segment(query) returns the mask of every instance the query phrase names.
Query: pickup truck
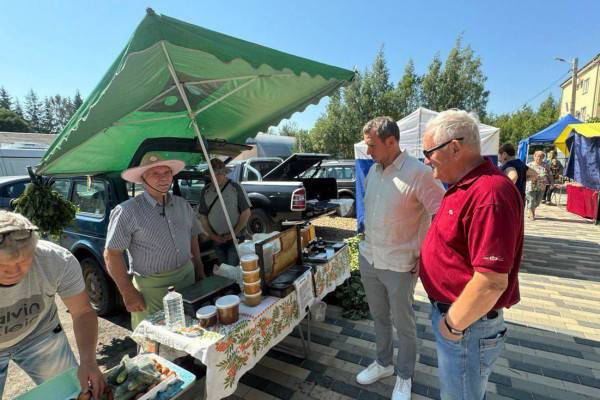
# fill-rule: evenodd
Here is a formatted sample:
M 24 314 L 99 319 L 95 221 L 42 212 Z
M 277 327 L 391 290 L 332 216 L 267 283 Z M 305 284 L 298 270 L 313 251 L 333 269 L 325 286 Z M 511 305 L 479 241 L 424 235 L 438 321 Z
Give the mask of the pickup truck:
M 335 178 L 322 178 L 310 179 L 298 177 L 304 172 L 313 166 L 319 164 L 330 155 L 325 154 L 295 153 L 285 160 L 278 158 L 251 158 L 247 160 L 233 160 L 228 163 L 228 177 L 232 180 L 240 183 L 247 193 L 252 203 L 252 212 L 248 224 L 248 232 L 253 233 L 264 233 L 280 229 L 283 222 L 314 218 L 338 207 L 329 200 L 338 198 L 337 185 Z M 201 174 L 200 179 L 191 179 L 198 172 L 185 172 L 179 175 L 182 179 L 179 183 L 181 194 L 192 203 L 196 203 L 204 183 L 209 181 L 208 173 L 205 168 L 200 168 Z
M 99 315 L 107 315 L 122 301 L 113 281 L 107 274 L 104 263 L 103 254 L 110 213 L 115 206 L 140 193 L 144 187 L 122 181 L 119 171 L 87 177 L 56 177 L 52 188 L 78 207 L 75 221 L 62 232 L 56 242 L 71 251 L 80 262 L 87 291 L 93 306 Z M 336 206 L 327 204 L 324 198 L 328 192 L 336 195 L 335 182 L 324 181 L 323 190 L 319 192 L 319 181 L 312 180 L 283 182 L 266 180 L 271 172 L 271 179 L 284 176 L 274 170 L 261 177 L 264 181 L 242 181 L 252 202 L 252 228 L 272 230 L 275 226 L 275 221 L 313 217 Z M 163 139 L 147 139 L 140 147 L 130 162 L 131 166 L 137 165 L 145 153 L 151 151 L 163 151 L 171 153 L 184 152 L 198 152 L 199 143 L 194 139 Z M 173 192 L 186 198 L 193 207 L 197 204 L 199 193 L 207 177 L 206 172 L 201 170 L 183 171 L 174 177 Z M 208 140 L 209 153 L 231 159 L 249 146 L 247 146 Z M 212 244 L 201 237 L 201 250 L 206 267 L 211 266 Z M 295 169 L 279 163 L 289 170 Z

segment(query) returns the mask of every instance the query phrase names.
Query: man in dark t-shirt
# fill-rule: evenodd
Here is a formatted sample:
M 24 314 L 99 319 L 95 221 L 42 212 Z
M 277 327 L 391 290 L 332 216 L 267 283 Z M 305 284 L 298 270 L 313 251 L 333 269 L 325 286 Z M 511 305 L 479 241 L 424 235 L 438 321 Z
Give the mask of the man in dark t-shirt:
M 515 149 L 513 145 L 509 143 L 505 143 L 499 149 L 499 160 L 502 164 L 500 168 L 513 182 L 516 185 L 523 200 L 525 200 L 525 190 L 527 175 L 531 175 L 535 171 L 529 171 L 529 167 L 524 162 L 519 159 L 515 158 Z

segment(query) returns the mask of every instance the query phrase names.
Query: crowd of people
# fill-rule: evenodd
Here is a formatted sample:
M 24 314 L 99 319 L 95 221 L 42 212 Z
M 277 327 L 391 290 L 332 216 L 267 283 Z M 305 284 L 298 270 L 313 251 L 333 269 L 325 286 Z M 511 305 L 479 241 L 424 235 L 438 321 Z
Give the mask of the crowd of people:
M 363 137 L 374 163 L 366 178 L 364 238 L 358 247 L 361 278 L 375 326 L 376 360 L 356 376 L 357 383 L 367 385 L 389 376 L 396 376 L 392 400 L 410 399 L 417 353 L 416 326 L 413 308 L 415 286 L 419 276 L 431 302 L 431 321 L 436 343 L 441 399 L 483 399 L 491 370 L 503 349 L 507 329 L 502 311 L 520 302 L 518 276 L 523 247 L 525 202 L 531 219 L 540 202 L 551 203 L 553 187 L 563 172 L 554 152 L 547 164 L 540 150 L 528 165 L 515 158 L 515 147 L 506 143 L 499 150 L 500 169 L 482 155 L 477 119 L 463 110 L 446 110 L 427 123 L 423 140 L 424 163 L 400 149 L 400 131 L 395 121 L 387 117 L 374 118 L 363 127 Z M 242 186 L 227 179 L 225 165 L 218 158 L 210 161 L 217 179 L 204 187 L 197 215 L 185 200 L 169 192 L 174 176 L 185 167 L 183 161 L 162 159 L 158 153 L 147 153 L 138 166 L 122 172 L 123 180 L 144 185 L 145 192 L 119 205 L 111 212 L 104 259 L 131 316 L 133 329 L 149 314 L 160 310 L 167 287 L 183 288 L 205 278 L 197 236 L 203 229 L 215 243 L 220 261 L 233 265 L 239 263 L 228 224 L 240 240 L 248 219 L 251 205 Z M 4 385 L 9 359 L 14 361 L 39 383 L 77 364 L 58 319 L 54 296 L 59 294 L 70 311 L 80 356 L 78 374 L 82 387 L 90 387 L 96 397 L 106 385 L 96 363 L 97 319 L 87 297 L 79 263 L 68 251 L 38 238 L 35 226 L 21 215 L 0 211 L 0 304 L 3 315 L 12 315 L 12 320 L 3 319 L 0 340 L 0 394 Z M 222 193 L 229 219 L 229 223 L 217 195 L 216 184 Z M 394 327 L 399 341 L 394 364 Z

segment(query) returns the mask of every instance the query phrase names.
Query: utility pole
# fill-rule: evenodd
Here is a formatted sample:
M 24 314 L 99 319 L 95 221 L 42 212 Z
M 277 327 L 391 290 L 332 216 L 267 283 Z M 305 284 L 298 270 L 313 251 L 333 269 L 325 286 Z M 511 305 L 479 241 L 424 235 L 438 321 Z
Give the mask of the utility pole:
M 576 96 L 577 83 L 578 71 L 578 59 L 576 56 L 572 61 L 572 87 L 571 108 L 571 114 L 575 117 Z
M 564 59 L 556 56 L 554 60 L 571 64 L 572 76 L 572 86 L 570 114 L 575 117 L 576 95 L 577 86 L 578 68 L 578 58 L 576 57 L 569 62 Z

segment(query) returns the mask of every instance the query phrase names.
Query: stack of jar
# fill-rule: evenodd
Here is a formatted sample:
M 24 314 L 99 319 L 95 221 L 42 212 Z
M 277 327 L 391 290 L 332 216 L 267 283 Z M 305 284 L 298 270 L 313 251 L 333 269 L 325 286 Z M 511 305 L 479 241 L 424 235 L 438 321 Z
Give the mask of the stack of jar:
M 240 263 L 242 268 L 244 287 L 244 303 L 248 306 L 253 307 L 259 305 L 262 300 L 262 295 L 260 274 L 260 270 L 258 266 L 258 256 L 255 254 L 245 254 L 240 259 Z

